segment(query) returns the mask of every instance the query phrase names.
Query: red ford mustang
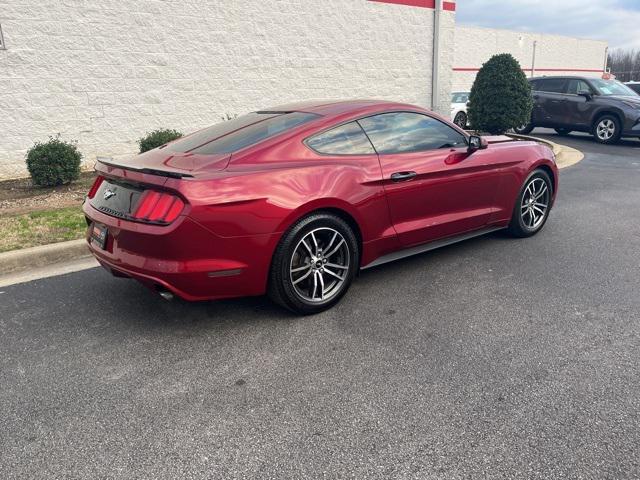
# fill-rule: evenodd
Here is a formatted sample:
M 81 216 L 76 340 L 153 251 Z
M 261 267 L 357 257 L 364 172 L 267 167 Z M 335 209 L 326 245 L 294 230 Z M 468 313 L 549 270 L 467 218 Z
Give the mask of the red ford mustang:
M 135 278 L 168 299 L 175 295 L 188 300 L 216 299 L 269 293 L 272 299 L 290 310 L 305 314 L 323 311 L 338 302 L 360 270 L 506 227 L 514 236 L 525 237 L 535 234 L 544 226 L 557 193 L 558 173 L 552 150 L 538 143 L 505 138 L 472 136 L 432 112 L 411 105 L 378 101 L 294 103 L 256 112 L 204 129 L 123 162 L 101 161 L 96 166 L 99 175 L 83 206 L 89 226 L 87 237 L 89 247 L 99 262 L 116 276 Z

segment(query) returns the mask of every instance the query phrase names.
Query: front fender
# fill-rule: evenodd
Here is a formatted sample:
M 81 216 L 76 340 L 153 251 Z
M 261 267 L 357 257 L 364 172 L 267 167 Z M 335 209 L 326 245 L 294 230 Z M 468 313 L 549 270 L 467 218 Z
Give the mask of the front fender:
M 625 117 L 625 113 L 621 108 L 614 106 L 602 106 L 594 111 L 590 119 L 591 130 L 592 134 L 594 129 L 596 120 L 603 115 L 612 114 L 616 116 L 620 122 L 621 127 L 624 127 Z

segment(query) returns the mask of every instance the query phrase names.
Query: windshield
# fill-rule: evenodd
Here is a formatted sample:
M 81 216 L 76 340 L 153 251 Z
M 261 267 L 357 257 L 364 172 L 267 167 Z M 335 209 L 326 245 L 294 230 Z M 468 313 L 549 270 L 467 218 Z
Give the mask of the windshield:
M 465 103 L 468 101 L 469 93 L 467 92 L 456 92 L 452 94 L 452 103 Z
M 591 83 L 595 88 L 600 95 L 609 96 L 613 95 L 626 96 L 637 96 L 638 94 L 620 82 L 616 80 L 590 79 Z

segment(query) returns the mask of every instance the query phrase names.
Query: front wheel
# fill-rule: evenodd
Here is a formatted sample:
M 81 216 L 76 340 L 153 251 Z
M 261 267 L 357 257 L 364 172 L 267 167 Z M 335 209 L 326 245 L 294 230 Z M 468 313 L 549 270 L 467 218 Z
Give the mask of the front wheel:
M 316 213 L 301 219 L 283 236 L 273 258 L 269 281 L 269 294 L 272 300 L 291 311 L 301 314 L 315 314 L 330 308 L 337 303 L 349 288 L 359 268 L 359 245 L 353 230 L 342 218 L 326 213 Z
M 597 120 L 594 126 L 594 134 L 595 138 L 599 143 L 608 144 L 616 143 L 621 138 L 621 128 L 620 121 L 614 115 L 604 115 Z
M 547 173 L 543 170 L 537 169 L 530 174 L 525 181 L 519 195 L 514 208 L 508 230 L 513 235 L 519 237 L 529 237 L 539 232 L 545 224 L 548 217 L 551 205 L 552 193 L 552 183 Z
M 455 115 L 454 120 L 454 124 L 463 129 L 467 129 L 467 116 L 465 112 L 459 112 Z

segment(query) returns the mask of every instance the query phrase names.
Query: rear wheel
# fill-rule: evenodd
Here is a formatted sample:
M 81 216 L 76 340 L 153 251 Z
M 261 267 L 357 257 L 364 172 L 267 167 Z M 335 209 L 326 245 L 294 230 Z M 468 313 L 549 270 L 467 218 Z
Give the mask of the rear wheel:
M 359 267 L 359 249 L 358 242 L 353 231 L 345 221 L 337 216 L 325 213 L 317 213 L 301 219 L 284 235 L 274 254 L 269 281 L 269 294 L 272 300 L 286 308 L 300 314 L 312 314 L 321 312 L 335 305 L 347 291 Z
M 459 112 L 455 115 L 454 120 L 454 124 L 463 129 L 466 129 L 467 125 L 467 116 L 465 112 Z
M 596 139 L 599 143 L 608 144 L 616 143 L 621 138 L 621 127 L 619 119 L 612 115 L 604 115 L 598 118 L 594 124 L 593 133 Z
M 513 235 L 519 237 L 528 237 L 534 235 L 542 229 L 548 217 L 551 205 L 552 191 L 552 184 L 548 174 L 544 171 L 539 169 L 533 171 L 527 178 L 522 187 L 514 208 L 508 230 Z
M 534 129 L 534 125 L 530 121 L 529 123 L 516 127 L 512 128 L 515 133 L 524 135 L 528 134 Z
M 559 135 L 564 136 L 568 135 L 573 131 L 567 128 L 555 128 L 555 130 Z

